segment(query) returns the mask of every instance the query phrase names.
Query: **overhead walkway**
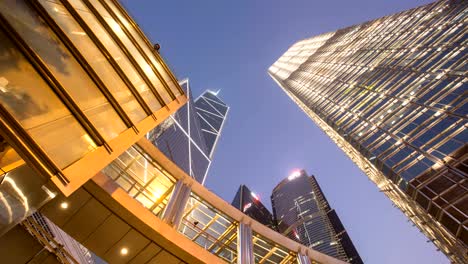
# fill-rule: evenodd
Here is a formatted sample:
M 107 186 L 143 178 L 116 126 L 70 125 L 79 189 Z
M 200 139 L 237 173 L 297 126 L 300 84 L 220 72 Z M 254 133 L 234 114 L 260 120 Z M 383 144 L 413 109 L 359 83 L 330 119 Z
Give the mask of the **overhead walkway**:
M 40 211 L 71 236 L 109 263 L 343 263 L 338 260 L 303 246 L 266 227 L 247 216 L 205 188 L 187 175 L 147 140 L 143 138 L 110 164 L 105 169 L 68 197 L 60 195 L 43 207 Z

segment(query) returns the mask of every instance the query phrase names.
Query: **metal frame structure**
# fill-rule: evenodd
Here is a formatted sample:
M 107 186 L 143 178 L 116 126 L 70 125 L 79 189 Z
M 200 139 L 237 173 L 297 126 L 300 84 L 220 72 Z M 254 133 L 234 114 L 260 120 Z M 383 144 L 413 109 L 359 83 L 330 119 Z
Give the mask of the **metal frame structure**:
M 27 162 L 31 166 L 42 175 L 48 175 L 65 194 L 70 194 L 104 167 L 111 161 L 186 102 L 186 98 L 172 73 L 138 27 L 123 9 L 117 1 L 75 1 L 61 0 L 53 4 L 58 6 L 68 13 L 67 19 L 71 19 L 81 27 L 83 31 L 82 36 L 90 39 L 95 46 L 107 60 L 111 67 L 107 70 L 113 71 L 117 74 L 130 92 L 131 96 L 143 110 L 147 117 L 138 122 L 133 121 L 116 98 L 115 90 L 108 86 L 75 43 L 69 37 L 57 19 L 62 18 L 51 16 L 53 12 L 63 14 L 56 8 L 51 11 L 49 3 L 39 0 L 20 2 L 18 8 L 34 14 L 38 21 L 44 21 L 41 25 L 49 31 L 51 36 L 71 54 L 73 58 L 68 58 L 76 61 L 82 68 L 113 110 L 128 129 L 111 139 L 106 140 L 101 132 L 69 92 L 70 87 L 58 79 L 51 70 L 48 59 L 31 47 L 24 37 L 25 33 L 4 14 L 0 12 L 0 29 L 33 67 L 38 74 L 47 84 L 61 102 L 85 131 L 93 150 L 71 164 L 64 166 L 59 164 L 48 153 L 48 149 L 38 145 L 34 137 L 23 128 L 21 122 L 4 105 L 0 104 L 0 124 L 2 135 L 6 140 Z M 113 57 L 109 51 L 110 47 L 106 47 L 82 17 L 76 8 L 77 4 L 86 6 L 117 45 L 113 48 L 122 50 L 133 67 L 141 77 L 153 96 L 157 98 L 160 106 L 149 105 L 118 63 L 118 58 Z M 121 40 L 122 37 L 128 38 L 144 61 L 136 62 L 134 55 Z M 156 88 L 147 75 L 151 74 L 157 76 L 162 85 L 162 89 Z M 116 23 L 124 35 L 119 36 L 108 24 L 109 19 Z M 94 5 L 102 5 L 111 18 L 104 19 Z M 89 173 L 83 173 L 82 167 L 90 167 Z M 161 91 L 168 94 L 163 96 L 171 100 L 164 101 Z M 97 164 L 92 160 L 101 160 L 102 164 Z M 146 72 L 140 67 L 144 66 L 149 68 Z M 71 32 L 76 35 L 81 32 Z

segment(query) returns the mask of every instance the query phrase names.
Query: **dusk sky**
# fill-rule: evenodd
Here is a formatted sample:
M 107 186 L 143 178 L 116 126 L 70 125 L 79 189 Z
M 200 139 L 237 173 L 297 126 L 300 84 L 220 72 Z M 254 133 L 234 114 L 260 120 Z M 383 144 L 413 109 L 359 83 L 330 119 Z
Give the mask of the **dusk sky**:
M 123 3 L 151 40 L 161 44 L 161 53 L 179 79 L 188 77 L 195 97 L 206 89 L 221 90 L 220 96 L 231 108 L 206 184 L 209 189 L 230 202 L 240 184 L 245 184 L 260 195 L 263 203 L 270 207 L 269 197 L 274 186 L 294 170 L 302 168 L 315 175 L 332 207 L 336 210 L 365 263 L 449 263 L 446 257 L 435 248 L 407 219 L 350 160 L 289 98 L 267 74 L 267 69 L 296 41 L 425 4 L 431 1 L 389 0 L 322 1 L 302 0 L 251 0 L 235 1 L 219 0 L 179 1 L 146 1 L 124 0 Z

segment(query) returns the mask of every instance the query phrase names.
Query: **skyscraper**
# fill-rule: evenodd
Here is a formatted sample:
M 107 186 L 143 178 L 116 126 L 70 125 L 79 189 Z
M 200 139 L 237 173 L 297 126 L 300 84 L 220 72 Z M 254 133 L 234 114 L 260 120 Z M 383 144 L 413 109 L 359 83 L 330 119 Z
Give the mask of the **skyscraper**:
M 199 119 L 203 136 L 205 139 L 207 150 L 209 157 L 212 158 L 218 141 L 224 125 L 227 115 L 229 111 L 229 108 L 218 96 L 219 91 L 215 92 L 210 90 L 207 90 L 193 102 L 195 106 L 197 111 L 197 115 Z
M 277 229 L 273 216 L 267 208 L 263 204 L 257 194 L 253 193 L 246 185 L 241 185 L 238 190 L 231 204 L 242 212 L 247 215 L 266 226 L 267 226 L 274 230 L 278 230 Z
M 465 1 L 439 1 L 431 4 L 300 41 L 291 46 L 269 69 L 269 74 L 298 105 L 368 176 L 421 231 L 454 262 L 467 263 L 468 228 L 467 149 L 468 135 L 466 129 L 467 120 L 466 89 L 466 28 L 465 23 L 467 6 Z
M 186 79 L 180 82 L 181 87 L 186 93 L 188 97 L 188 102 L 169 118 L 164 121 L 147 135 L 150 140 L 168 157 L 187 173 L 201 183 L 204 183 L 212 160 L 214 155 L 214 147 L 220 135 L 229 107 L 214 93 L 210 91 L 206 91 L 194 102 L 192 94 L 189 81 L 190 80 Z
M 345 230 L 335 211 L 331 208 L 314 176 L 308 176 L 304 170 L 293 172 L 291 175 L 279 183 L 273 190 L 271 199 L 274 217 L 278 223 L 279 231 L 293 239 L 298 240 L 303 244 L 321 252 L 339 259 L 353 263 L 363 263 L 360 257 Z

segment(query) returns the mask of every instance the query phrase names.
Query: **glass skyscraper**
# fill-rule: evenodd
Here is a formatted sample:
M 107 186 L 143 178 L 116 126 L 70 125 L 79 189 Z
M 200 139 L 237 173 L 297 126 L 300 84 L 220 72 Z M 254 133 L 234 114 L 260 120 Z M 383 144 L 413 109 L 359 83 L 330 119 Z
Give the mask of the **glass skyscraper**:
M 280 232 L 301 243 L 318 251 L 342 260 L 357 264 L 363 263 L 358 253 L 346 232 L 334 209 L 331 208 L 314 176 L 308 176 L 304 170 L 293 172 L 291 175 L 279 183 L 273 190 L 271 197 L 273 212 L 275 218 Z
M 194 103 L 200 123 L 202 134 L 205 140 L 208 156 L 212 158 L 218 141 L 222 131 L 227 115 L 229 111 L 229 108 L 218 96 L 219 91 L 215 92 L 210 90 L 206 90 L 202 95 L 195 99 Z
M 272 229 L 276 231 L 277 227 L 275 222 L 271 213 L 263 204 L 260 200 L 260 197 L 249 189 L 246 185 L 241 185 L 238 190 L 231 204 L 238 209 L 255 220 Z
M 194 102 L 189 80 L 185 79 L 179 83 L 188 97 L 187 103 L 183 106 L 174 114 L 164 121 L 146 136 L 168 157 L 189 175 L 204 185 L 209 168 L 214 155 L 215 145 L 221 135 L 221 130 L 226 119 L 229 108 L 217 95 L 217 93 L 207 90 L 199 97 Z
M 439 1 L 431 4 L 300 41 L 291 46 L 269 69 L 269 74 L 298 105 L 368 176 L 421 231 L 454 262 L 468 263 L 467 251 L 468 235 L 467 217 L 468 213 L 467 148 L 468 134 L 466 130 L 467 123 L 466 48 L 467 43 L 466 24 L 467 5 L 465 1 Z

